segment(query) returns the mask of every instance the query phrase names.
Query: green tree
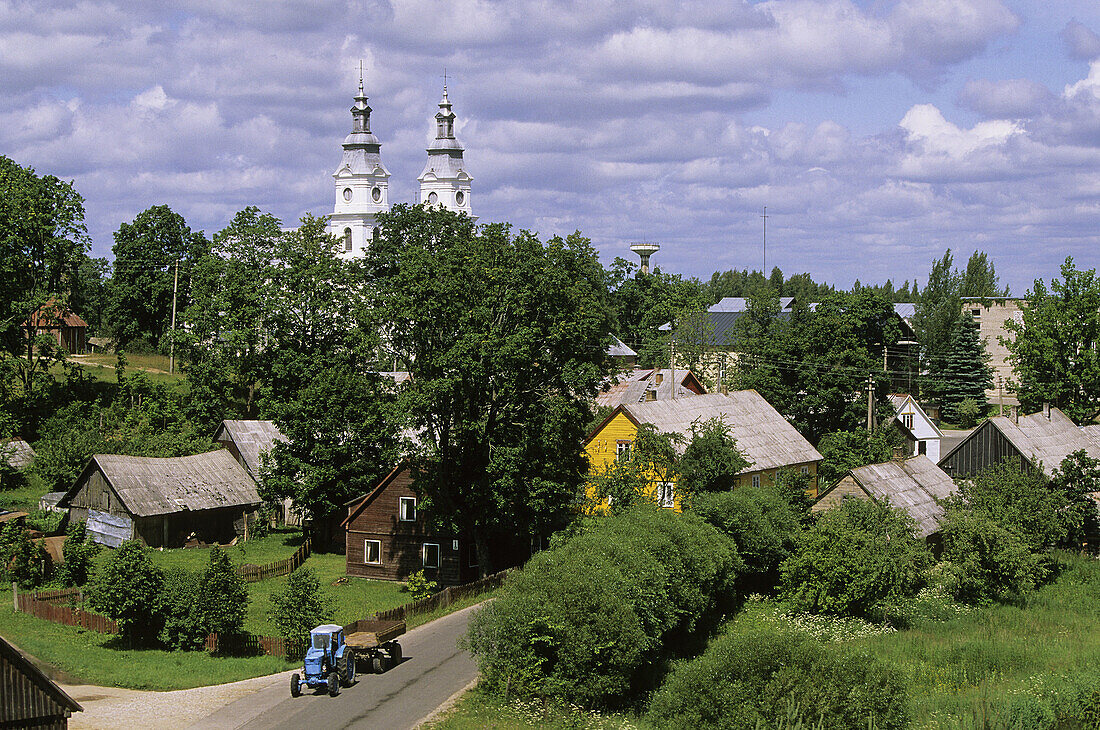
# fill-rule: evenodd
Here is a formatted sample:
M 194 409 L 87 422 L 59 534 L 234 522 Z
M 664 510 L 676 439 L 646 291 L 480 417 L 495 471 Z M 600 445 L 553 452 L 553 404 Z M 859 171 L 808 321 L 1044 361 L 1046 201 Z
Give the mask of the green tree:
M 1091 546 L 1100 543 L 1100 516 L 1093 494 L 1100 494 L 1100 460 L 1090 457 L 1083 449 L 1066 456 L 1054 476 L 1053 485 L 1064 493 L 1069 503 L 1068 507 L 1064 512 L 1069 530 L 1065 540 L 1070 546 L 1079 547 L 1083 542 Z
M 161 570 L 152 563 L 145 548 L 139 542 L 131 540 L 125 542 L 113 552 L 97 573 L 88 596 L 92 607 L 113 619 L 118 623 L 120 633 L 130 646 L 147 646 L 158 636 L 162 621 L 160 601 L 164 578 Z
M 1076 268 L 1071 257 L 1067 257 L 1061 268 L 1062 280 L 1052 279 L 1049 290 L 1041 279 L 1037 279 L 1025 298 L 1021 322 L 1007 321 L 1004 327 L 1014 334 L 1015 338 L 1000 338 L 1010 353 L 1009 357 L 1018 376 L 1017 393 L 1023 408 L 1036 412 L 1045 402 L 1057 406 L 1078 424 L 1087 423 L 1100 414 L 1100 285 L 1094 269 L 1083 271 Z
M 731 383 L 735 389 L 754 389 L 775 407 L 787 409 L 792 401 L 792 390 L 796 385 L 796 379 L 791 376 L 790 364 L 800 359 L 795 355 L 797 348 L 793 341 L 788 315 L 782 309 L 779 293 L 770 287 L 760 286 L 748 292 L 748 301 L 745 313 L 738 317 L 729 333 L 729 341 L 724 344 L 734 350 L 737 359 Z
M 93 561 L 99 550 L 100 546 L 88 538 L 85 520 L 74 520 L 68 525 L 65 541 L 63 545 L 63 561 L 58 571 L 59 578 L 65 586 L 82 586 L 87 583 L 94 567 Z
M 332 600 L 323 593 L 320 583 L 310 568 L 303 565 L 290 574 L 283 589 L 272 594 L 270 618 L 279 630 L 282 637 L 286 640 L 289 654 L 293 648 L 297 647 L 303 650 L 308 642 L 309 633 L 314 627 L 332 620 Z
M 208 563 L 199 581 L 199 594 L 202 598 L 197 607 L 200 620 L 205 630 L 225 636 L 233 636 L 241 633 L 246 616 L 249 597 L 244 581 L 237 573 L 227 554 L 216 545 L 211 551 Z
M 680 484 L 684 492 L 692 494 L 731 490 L 736 486 L 737 475 L 752 464 L 738 450 L 729 426 L 718 417 L 691 424 L 692 435 L 679 460 Z
M 398 206 L 380 217 L 381 235 L 365 254 L 364 263 L 379 320 L 385 323 L 388 344 L 413 377 L 399 395 L 399 405 L 424 438 L 414 463 L 415 485 L 428 514 L 473 536 L 482 572 L 492 572 L 491 539 L 527 546 L 530 535 L 549 535 L 570 520 L 570 507 L 583 483 L 588 466 L 581 447 L 590 404 L 605 373 L 611 321 L 605 274 L 589 241 L 577 234 L 543 243 L 526 230 L 515 234 L 502 223 L 476 227 L 469 218 L 440 208 Z
M 208 597 L 200 589 L 199 576 L 183 568 L 171 567 L 164 571 L 164 580 L 159 600 L 163 617 L 163 624 L 158 638 L 163 645 L 173 651 L 190 651 L 201 650 L 205 645 L 205 640 L 209 632 L 204 616 L 203 605 Z
M 864 429 L 860 429 L 830 433 L 822 437 L 817 447 L 823 458 L 818 472 L 820 485 L 831 485 L 842 477 L 850 470 L 861 466 L 889 461 L 892 457 L 896 446 L 900 446 L 902 441 L 899 432 L 893 428 L 881 428 L 869 433 Z
M 882 604 L 912 596 L 923 586 L 925 572 L 932 562 L 928 547 L 915 535 L 915 522 L 907 514 L 885 502 L 869 499 L 850 499 L 821 514 L 813 526 L 801 535 L 796 553 L 781 564 L 782 588 L 781 597 L 797 610 L 838 615 L 872 616 Z
M 177 311 L 181 312 L 189 302 L 189 265 L 204 254 L 210 246 L 201 232 L 192 232 L 184 218 L 165 205 L 158 205 L 139 213 L 132 223 L 123 223 L 114 235 L 114 269 L 109 288 L 109 302 L 106 314 L 108 324 L 119 344 L 134 349 L 133 342 L 143 341 L 138 347 L 158 347 L 170 326 L 177 261 L 181 270 L 177 287 Z
M 32 540 L 29 531 L 25 526 L 10 522 L 4 526 L 5 535 L 0 538 L 0 555 L 6 568 L 9 579 L 18 583 L 21 588 L 27 589 L 40 587 L 47 579 L 49 571 L 49 557 L 43 545 Z
M 985 393 L 993 384 L 993 372 L 988 363 L 990 359 L 983 342 L 979 339 L 978 326 L 971 318 L 961 317 L 957 322 L 943 360 L 941 372 L 941 402 L 944 418 L 949 422 L 961 424 L 965 427 L 971 427 L 975 424 L 959 409 L 965 401 L 973 401 L 979 413 L 987 413 L 988 405 Z

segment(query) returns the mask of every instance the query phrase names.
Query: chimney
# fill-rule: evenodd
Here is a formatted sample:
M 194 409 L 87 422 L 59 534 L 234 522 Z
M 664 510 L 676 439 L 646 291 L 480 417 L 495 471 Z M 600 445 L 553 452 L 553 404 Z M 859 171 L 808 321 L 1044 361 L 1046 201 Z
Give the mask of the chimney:
M 1045 418 L 1049 421 L 1051 420 L 1051 407 L 1049 402 L 1043 404 L 1043 414 Z
M 648 401 L 655 401 L 657 398 L 657 391 L 654 389 L 647 389 L 645 393 L 645 399 L 648 403 Z
M 1010 417 L 1013 423 L 1018 424 L 1019 418 L 1018 406 L 1014 405 L 1011 408 L 1011 413 Z

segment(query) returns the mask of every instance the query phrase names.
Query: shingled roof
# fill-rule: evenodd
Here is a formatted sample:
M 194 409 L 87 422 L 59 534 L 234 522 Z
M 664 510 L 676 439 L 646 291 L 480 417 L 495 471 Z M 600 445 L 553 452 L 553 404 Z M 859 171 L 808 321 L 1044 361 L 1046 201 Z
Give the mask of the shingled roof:
M 636 403 L 646 401 L 648 391 L 654 391 L 655 400 L 672 399 L 673 372 L 679 382 L 676 388 L 676 398 L 691 397 L 707 392 L 705 388 L 690 370 L 680 369 L 647 369 L 635 369 L 631 374 L 623 376 L 620 382 L 610 385 L 596 395 L 596 405 L 614 407 L 622 403 Z
M 902 509 L 916 520 L 922 538 L 939 531 L 945 509 L 936 501 L 955 493 L 958 489 L 953 480 L 924 454 L 905 459 L 858 467 L 849 472 L 858 485 L 869 495 L 878 499 L 888 499 L 891 505 Z
M 260 477 L 261 457 L 262 452 L 270 451 L 275 442 L 286 440 L 274 423 L 268 420 L 228 420 L 223 420 L 214 437 L 214 441 L 220 441 L 223 433 L 234 443 L 247 469 L 257 481 Z
M 192 456 L 167 458 L 103 455 L 93 456 L 73 486 L 58 506 L 67 507 L 93 469 L 99 470 L 130 513 L 139 517 L 167 514 L 188 510 L 195 511 L 234 506 L 257 505 L 261 502 L 255 482 L 228 450 L 218 450 Z
M 4 462 L 11 468 L 17 470 L 22 470 L 30 466 L 33 462 L 36 454 L 30 444 L 19 438 L 13 438 L 4 441 L 0 441 L 0 461 Z
M 753 465 L 745 471 L 765 470 L 822 460 L 822 456 L 798 431 L 755 390 L 742 390 L 727 394 L 717 393 L 675 399 L 623 404 L 619 407 L 636 423 L 649 423 L 662 432 L 680 434 L 690 438 L 692 425 L 716 417 L 721 419 L 729 427 L 738 449 Z

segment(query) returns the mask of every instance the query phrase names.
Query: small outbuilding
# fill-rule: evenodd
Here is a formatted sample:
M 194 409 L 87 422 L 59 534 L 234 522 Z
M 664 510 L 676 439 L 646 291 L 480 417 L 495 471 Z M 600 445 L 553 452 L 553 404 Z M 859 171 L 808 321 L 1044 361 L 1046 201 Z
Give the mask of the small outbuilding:
M 22 327 L 32 339 L 39 334 L 47 334 L 55 338 L 58 346 L 71 354 L 86 354 L 88 324 L 80 317 L 54 300 L 50 300 L 39 308 L 23 323 Z
M 110 455 L 97 455 L 92 458 L 58 505 L 69 509 L 71 520 L 85 520 L 92 540 L 116 547 L 126 540 L 136 539 L 151 547 L 179 547 L 192 538 L 207 543 L 227 543 L 246 532 L 248 517 L 261 503 L 255 481 L 228 450 L 218 450 L 192 456 L 163 458 Z
M 911 395 L 905 394 L 892 394 L 888 397 L 895 412 L 895 420 L 908 431 L 907 440 L 910 445 L 910 455 L 926 454 L 933 463 L 938 462 L 940 455 L 940 446 L 943 433 Z
M 23 471 L 33 464 L 35 457 L 35 452 L 29 443 L 20 438 L 11 438 L 0 441 L 0 461 L 9 468 L 18 471 Z
M 257 484 L 260 484 L 263 454 L 270 452 L 276 442 L 283 442 L 287 440 L 272 420 L 233 420 L 227 419 L 222 421 L 212 440 L 228 450 L 249 473 Z M 301 525 L 301 517 L 293 508 L 292 502 L 288 497 L 279 505 L 280 514 L 276 515 L 276 521 L 289 525 Z
M 73 712 L 82 712 L 83 708 L 50 679 L 16 648 L 0 636 L 0 728 L 40 728 L 44 730 L 62 730 L 68 726 L 68 720 Z
M 892 506 L 902 509 L 916 521 L 920 537 L 926 539 L 939 532 L 944 510 L 939 502 L 957 491 L 957 487 L 952 479 L 924 454 L 860 467 L 851 470 L 840 480 L 823 492 L 811 509 L 815 512 L 821 512 L 839 504 L 846 498 L 869 498 L 888 501 Z

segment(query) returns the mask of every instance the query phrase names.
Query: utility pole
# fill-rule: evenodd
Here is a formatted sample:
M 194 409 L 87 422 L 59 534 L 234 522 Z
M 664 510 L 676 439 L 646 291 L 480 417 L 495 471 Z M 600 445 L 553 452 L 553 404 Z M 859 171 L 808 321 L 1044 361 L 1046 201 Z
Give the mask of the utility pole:
M 676 399 L 675 357 L 675 347 L 674 343 L 675 323 L 673 319 L 670 337 L 670 356 L 671 384 L 672 399 Z
M 768 217 L 766 213 L 766 206 L 763 206 L 763 213 L 761 217 L 763 222 L 763 235 L 762 268 L 762 273 L 765 278 L 768 278 L 768 273 L 766 267 L 766 221 Z
M 170 355 L 170 365 L 169 372 L 171 375 L 174 371 L 174 337 L 176 316 L 179 266 L 179 259 L 178 255 L 175 264 L 173 287 L 173 294 L 171 322 Z
M 868 399 L 867 410 L 867 429 L 868 433 L 872 432 L 874 424 L 874 390 L 873 379 L 871 375 L 868 375 L 867 384 Z

